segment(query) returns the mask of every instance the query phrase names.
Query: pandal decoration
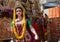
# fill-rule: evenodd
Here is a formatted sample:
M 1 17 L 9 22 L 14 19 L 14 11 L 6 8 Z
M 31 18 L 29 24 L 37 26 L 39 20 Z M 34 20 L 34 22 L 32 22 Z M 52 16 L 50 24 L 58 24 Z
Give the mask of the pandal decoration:
M 15 25 L 16 16 L 16 12 L 14 8 L 14 13 L 13 18 L 14 24 L 13 28 L 14 34 L 17 39 L 23 39 L 24 37 L 24 36 L 26 29 L 26 22 L 25 15 L 25 11 L 24 7 L 19 6 L 23 9 L 23 24 L 24 22 L 23 26 L 22 33 L 19 37 L 19 33 L 18 35 Z

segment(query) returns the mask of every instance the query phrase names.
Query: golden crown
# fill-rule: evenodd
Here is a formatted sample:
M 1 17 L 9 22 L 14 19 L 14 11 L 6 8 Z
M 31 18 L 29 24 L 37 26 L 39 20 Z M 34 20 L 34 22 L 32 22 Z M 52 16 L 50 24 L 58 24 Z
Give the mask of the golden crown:
M 14 8 L 19 7 L 24 8 L 21 3 L 20 1 L 16 1 L 15 6 Z

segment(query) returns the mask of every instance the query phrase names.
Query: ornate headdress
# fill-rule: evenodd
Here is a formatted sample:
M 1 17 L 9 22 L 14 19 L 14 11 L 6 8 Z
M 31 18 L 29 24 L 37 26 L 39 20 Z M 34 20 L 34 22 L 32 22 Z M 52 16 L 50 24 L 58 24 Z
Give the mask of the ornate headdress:
M 20 3 L 22 2 L 16 1 L 15 6 L 14 8 L 19 7 L 21 7 L 23 9 L 24 8 L 22 4 Z

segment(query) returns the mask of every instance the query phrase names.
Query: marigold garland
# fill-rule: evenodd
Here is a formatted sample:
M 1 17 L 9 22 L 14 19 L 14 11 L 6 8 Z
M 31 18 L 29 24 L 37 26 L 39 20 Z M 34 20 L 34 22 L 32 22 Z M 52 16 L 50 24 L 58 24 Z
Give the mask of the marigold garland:
M 14 13 L 13 18 L 14 24 L 13 28 L 14 34 L 17 39 L 23 39 L 24 37 L 24 36 L 26 29 L 26 23 L 25 14 L 25 10 L 22 6 L 23 12 L 23 23 L 24 23 L 21 36 L 19 36 L 19 35 L 16 31 L 15 23 L 16 17 L 16 12 L 14 8 Z

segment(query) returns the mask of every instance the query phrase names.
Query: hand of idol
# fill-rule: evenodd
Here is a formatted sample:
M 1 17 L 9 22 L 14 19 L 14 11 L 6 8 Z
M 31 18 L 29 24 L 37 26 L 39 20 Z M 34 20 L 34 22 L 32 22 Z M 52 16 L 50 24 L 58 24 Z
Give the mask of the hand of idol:
M 39 38 L 37 34 L 36 34 L 34 38 L 37 40 Z

